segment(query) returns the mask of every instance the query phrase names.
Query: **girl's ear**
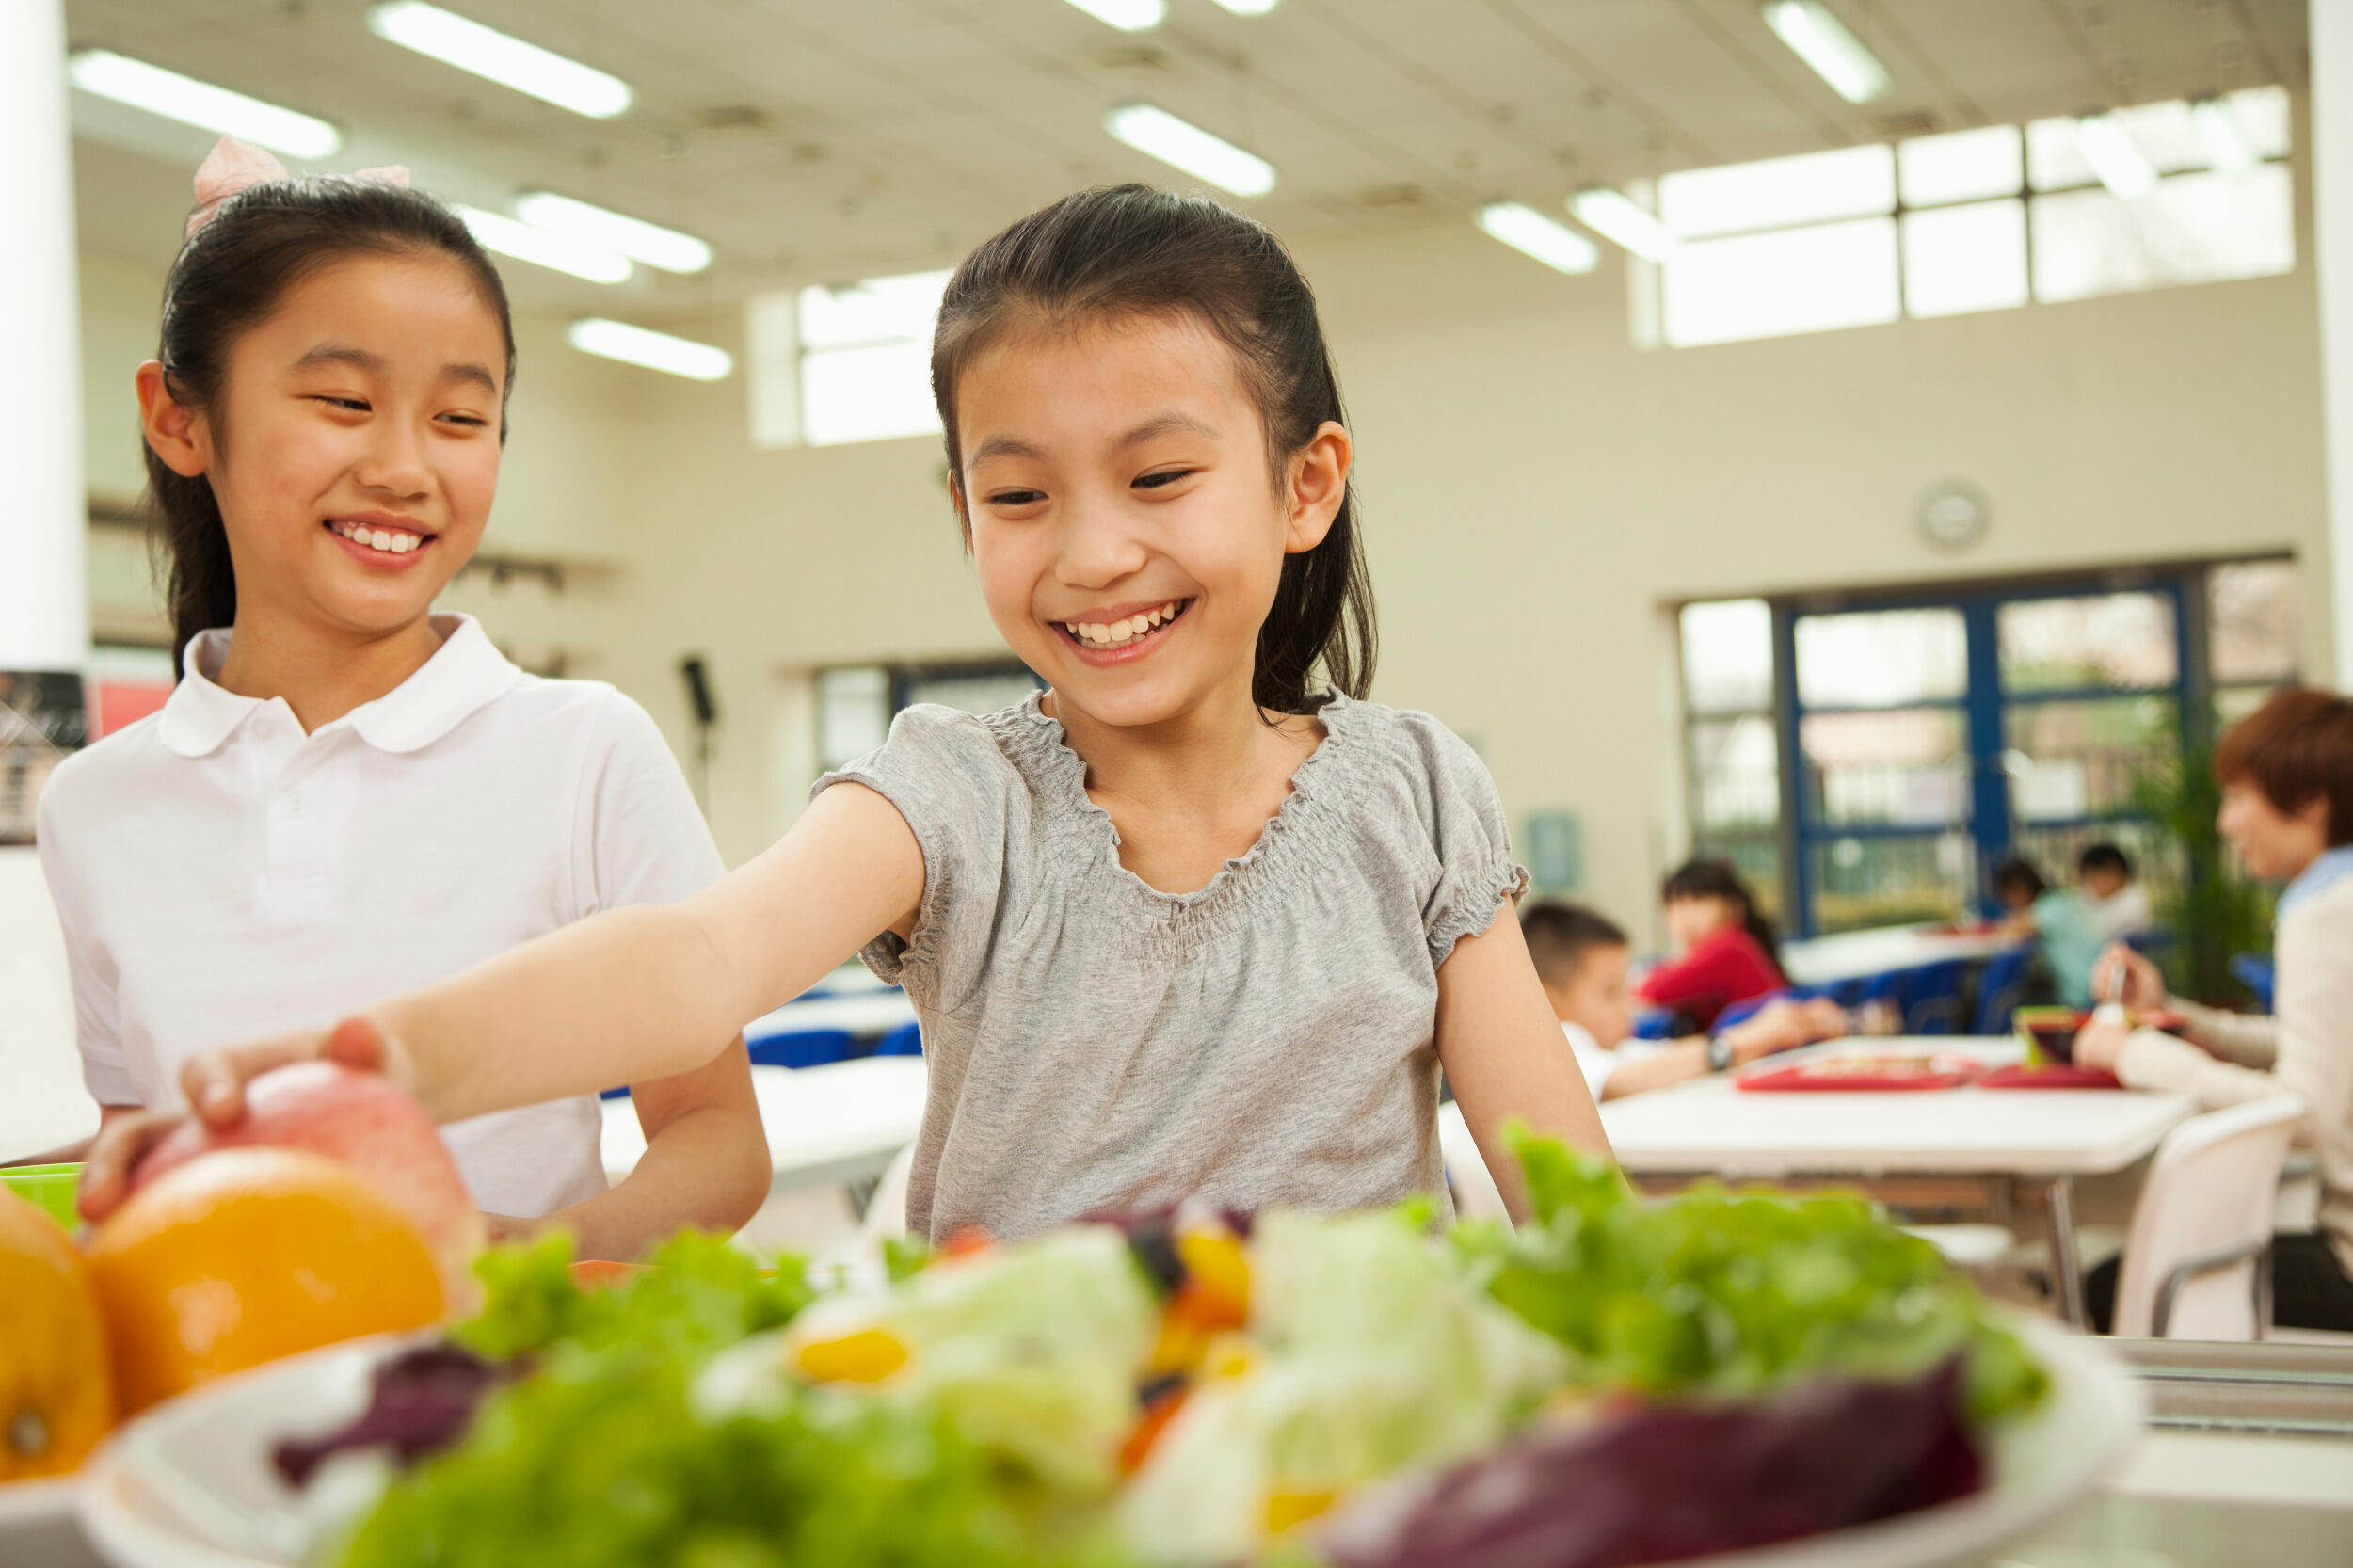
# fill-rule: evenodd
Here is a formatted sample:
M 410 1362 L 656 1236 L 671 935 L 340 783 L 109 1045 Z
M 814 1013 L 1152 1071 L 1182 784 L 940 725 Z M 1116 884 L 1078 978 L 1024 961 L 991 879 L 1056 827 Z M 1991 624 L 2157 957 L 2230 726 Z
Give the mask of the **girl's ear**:
M 1347 484 L 1353 461 L 1353 443 L 1345 426 L 1328 420 L 1321 424 L 1302 452 L 1292 458 L 1284 499 L 1287 504 L 1286 553 L 1301 553 L 1321 544 L 1347 495 Z
M 171 397 L 161 362 L 151 359 L 137 367 L 135 381 L 146 443 L 171 471 L 186 478 L 205 473 L 209 460 L 209 442 L 203 440 L 196 415 Z

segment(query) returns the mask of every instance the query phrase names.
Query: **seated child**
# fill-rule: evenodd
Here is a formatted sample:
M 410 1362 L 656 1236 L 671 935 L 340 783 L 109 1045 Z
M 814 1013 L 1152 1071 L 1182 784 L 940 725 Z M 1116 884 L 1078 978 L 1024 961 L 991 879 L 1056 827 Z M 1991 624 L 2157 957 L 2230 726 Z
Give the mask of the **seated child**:
M 2090 922 L 2105 943 L 2145 932 L 2156 923 L 2146 888 L 2137 880 L 2136 869 L 2130 856 L 2118 845 L 2104 841 L 2091 844 L 2083 851 L 2078 861 L 2078 886 L 2089 911 Z
M 1631 948 L 1624 930 L 1595 911 L 1571 903 L 1543 902 L 1530 904 L 1520 917 L 1527 946 L 1577 1064 L 1597 1102 L 1657 1089 L 1757 1059 L 1766 1054 L 1850 1032 L 1845 1011 L 1827 1000 L 1797 1000 L 1778 999 L 1714 1039 L 1699 1036 L 1663 1043 L 1630 1038 L 1635 1010 L 1628 984 Z
M 1788 983 L 1778 965 L 1773 931 L 1746 884 L 1730 864 L 1719 859 L 1693 859 L 1666 877 L 1661 891 L 1667 928 L 1678 950 L 1677 956 L 1657 967 L 1635 988 L 1636 999 L 1646 1005 L 1673 1009 L 1694 1031 L 1707 1032 L 1725 1008 L 1786 988 Z
M 2035 1000 L 2049 999 L 2077 1009 L 2091 1006 L 2090 973 L 2104 942 L 2089 899 L 2073 888 L 2049 887 L 2036 869 L 2023 858 L 2011 857 L 2000 866 L 1995 874 L 1996 894 L 2009 912 L 1999 925 L 2003 933 L 2037 942 L 2039 963 L 2031 990 Z

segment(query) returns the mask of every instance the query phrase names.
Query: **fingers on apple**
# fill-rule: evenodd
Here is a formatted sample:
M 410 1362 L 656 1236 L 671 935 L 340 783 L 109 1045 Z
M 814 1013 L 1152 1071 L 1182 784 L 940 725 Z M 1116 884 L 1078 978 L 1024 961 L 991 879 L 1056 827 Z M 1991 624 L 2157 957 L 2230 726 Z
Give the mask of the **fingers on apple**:
M 236 1125 L 247 1113 L 243 1088 L 248 1081 L 273 1068 L 320 1056 L 322 1041 L 316 1034 L 291 1036 L 257 1045 L 206 1051 L 192 1057 L 183 1069 L 182 1082 L 184 1095 L 200 1118 L 208 1126 L 220 1130 Z
M 328 1059 L 359 1068 L 381 1071 L 386 1059 L 386 1040 L 380 1028 L 366 1016 L 355 1016 L 339 1022 L 328 1036 L 324 1053 Z
M 76 1207 L 85 1219 L 94 1223 L 103 1220 L 120 1205 L 127 1193 L 130 1174 L 143 1154 L 184 1119 L 179 1113 L 143 1111 L 112 1119 L 102 1128 L 88 1154 L 77 1192 Z

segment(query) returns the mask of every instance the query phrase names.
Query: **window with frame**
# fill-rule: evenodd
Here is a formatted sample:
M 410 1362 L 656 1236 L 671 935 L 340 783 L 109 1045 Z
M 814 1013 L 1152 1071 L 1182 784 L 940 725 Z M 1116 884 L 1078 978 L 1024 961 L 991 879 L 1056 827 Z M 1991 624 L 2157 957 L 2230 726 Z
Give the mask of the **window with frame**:
M 876 664 L 833 667 L 819 671 L 816 680 L 817 753 L 821 768 L 829 772 L 878 748 L 886 739 L 892 720 L 901 710 L 920 703 L 939 704 L 982 715 L 1021 703 L 1044 685 L 1028 667 L 1013 658 L 916 664 Z
M 1778 918 L 1782 887 L 1779 738 L 1774 717 L 1772 612 L 1766 600 L 1754 599 L 1687 605 L 1681 613 L 1679 631 L 1689 815 L 1694 854 L 1720 856 L 1735 864 L 1774 918 Z
M 1985 912 L 1990 870 L 2004 856 L 2025 855 L 2055 881 L 2068 880 L 2081 849 L 2102 840 L 2123 846 L 2158 888 L 2178 876 L 2173 848 L 2146 816 L 2138 784 L 2197 740 L 2217 734 L 2298 674 L 2297 566 L 2277 557 L 2014 584 L 1689 603 L 1680 610 L 1688 799 L 1693 852 L 1726 856 L 1773 897 L 1785 930 L 1804 936 Z
M 840 286 L 815 286 L 754 299 L 747 308 L 753 445 L 760 448 L 836 444 L 934 434 L 940 430 L 930 382 L 929 351 L 948 270 L 878 278 Z
M 2296 265 L 2291 116 L 2286 89 L 2267 86 L 2194 104 L 2179 100 L 2116 110 L 2097 134 L 2121 138 L 2147 185 L 2123 196 L 2103 181 L 2085 144 L 2084 120 L 2054 119 L 1664 175 L 1655 185 L 1657 214 L 1674 245 L 1657 265 L 1657 288 L 1637 289 L 1636 340 L 1685 347 L 2070 300 L 2160 287 L 2285 274 Z

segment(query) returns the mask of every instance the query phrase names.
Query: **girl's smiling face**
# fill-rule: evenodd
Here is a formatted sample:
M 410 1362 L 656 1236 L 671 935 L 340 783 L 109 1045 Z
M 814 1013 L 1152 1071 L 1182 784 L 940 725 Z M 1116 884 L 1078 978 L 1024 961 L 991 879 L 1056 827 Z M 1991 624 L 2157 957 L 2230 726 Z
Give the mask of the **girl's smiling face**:
M 1321 544 L 1343 499 L 1351 452 L 1345 429 L 1327 421 L 1278 478 L 1270 472 L 1265 424 L 1241 377 L 1234 352 L 1200 319 L 1188 313 L 1087 321 L 1068 328 L 1024 323 L 978 354 L 958 377 L 954 397 L 964 468 L 953 478 L 985 600 L 1006 643 L 1059 694 L 1096 721 L 1124 728 L 1157 725 L 1222 701 L 1249 702 L 1258 631 L 1273 602 L 1285 555 Z
M 140 378 L 152 445 L 178 472 L 206 474 L 219 504 L 237 582 L 240 621 L 255 611 L 286 616 L 364 637 L 395 632 L 417 621 L 477 548 L 496 493 L 506 352 L 496 317 L 461 266 L 432 254 L 339 259 L 289 288 L 271 315 L 240 335 L 229 352 L 223 393 L 210 417 L 192 417 L 156 395 L 161 372 L 151 363 Z

